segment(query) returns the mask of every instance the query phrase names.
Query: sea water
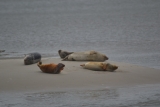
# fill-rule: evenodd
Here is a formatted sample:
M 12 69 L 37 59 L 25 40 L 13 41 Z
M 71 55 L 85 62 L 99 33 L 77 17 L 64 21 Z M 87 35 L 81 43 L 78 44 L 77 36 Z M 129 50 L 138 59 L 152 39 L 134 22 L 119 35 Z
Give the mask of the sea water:
M 0 54 L 0 58 L 24 57 L 24 54 L 35 52 L 41 53 L 43 57 L 59 57 L 58 52 L 59 49 L 76 52 L 77 51 L 95 50 L 107 55 L 111 61 L 123 62 L 160 69 L 160 0 L 86 0 L 0 0 L 0 50 L 4 50 L 6 51 Z M 15 94 L 17 93 L 0 93 L 0 107 L 26 107 L 30 106 L 35 107 L 62 107 L 60 106 L 69 107 L 81 106 L 94 107 L 100 106 L 129 107 L 127 106 L 136 107 L 157 107 L 160 105 L 159 101 L 160 97 L 160 86 L 147 86 L 143 87 L 120 88 L 111 89 L 83 90 L 79 92 L 74 91 L 54 92 L 50 91 L 38 93 L 34 92 Z
M 38 52 L 42 54 L 42 56 L 59 57 L 58 52 L 59 49 L 70 51 L 80 51 L 93 50 L 101 52 L 105 54 L 109 57 L 109 60 L 121 62 L 125 62 L 160 69 L 160 47 L 160 6 L 160 1 L 156 0 L 134 0 L 132 1 L 124 0 L 59 0 L 19 0 L 0 0 L 0 50 L 7 50 L 3 53 L 1 53 L 0 58 L 24 57 L 24 53 L 25 54 L 33 52 Z

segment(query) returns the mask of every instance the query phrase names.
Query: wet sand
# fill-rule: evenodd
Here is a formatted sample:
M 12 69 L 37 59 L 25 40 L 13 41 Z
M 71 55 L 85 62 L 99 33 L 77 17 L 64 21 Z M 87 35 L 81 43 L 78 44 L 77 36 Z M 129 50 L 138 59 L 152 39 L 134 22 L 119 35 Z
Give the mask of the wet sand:
M 160 101 L 159 102 L 160 96 L 159 92 L 160 90 L 160 80 L 159 76 L 160 74 L 160 70 L 121 62 L 106 61 L 119 66 L 119 68 L 114 72 L 107 72 L 93 71 L 84 69 L 79 65 L 86 62 L 68 61 L 63 61 L 59 58 L 43 58 L 42 61 L 44 64 L 49 63 L 63 63 L 66 65 L 63 71 L 59 74 L 47 74 L 40 71 L 36 64 L 28 65 L 27 66 L 23 64 L 23 59 L 21 58 L 19 59 L 1 59 L 0 62 L 0 106 L 3 107 L 9 106 L 24 107 L 34 106 L 45 107 L 43 106 L 52 107 L 69 107 L 82 106 L 87 107 L 108 106 L 121 107 L 128 106 L 155 107 L 159 107 Z

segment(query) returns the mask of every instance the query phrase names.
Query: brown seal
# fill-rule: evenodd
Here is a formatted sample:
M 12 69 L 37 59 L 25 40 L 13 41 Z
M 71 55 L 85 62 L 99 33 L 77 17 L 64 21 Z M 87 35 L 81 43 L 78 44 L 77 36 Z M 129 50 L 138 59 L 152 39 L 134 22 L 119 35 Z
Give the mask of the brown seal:
M 73 53 L 74 52 L 62 51 L 64 50 L 59 50 L 58 52 L 60 57 L 63 58 L 64 58 L 69 55 Z
M 119 68 L 118 67 L 118 66 L 110 64 L 111 63 L 101 62 L 88 62 L 86 63 L 79 66 L 81 66 L 86 69 L 88 69 L 96 71 L 114 71 Z
M 65 57 L 62 61 L 103 61 L 108 60 L 108 57 L 105 55 L 96 51 L 85 51 L 83 52 L 75 52 Z
M 61 63 L 57 64 L 52 63 L 50 64 L 43 64 L 42 66 L 42 62 L 38 62 L 37 65 L 41 70 L 41 71 L 45 73 L 58 74 L 64 69 L 65 65 Z

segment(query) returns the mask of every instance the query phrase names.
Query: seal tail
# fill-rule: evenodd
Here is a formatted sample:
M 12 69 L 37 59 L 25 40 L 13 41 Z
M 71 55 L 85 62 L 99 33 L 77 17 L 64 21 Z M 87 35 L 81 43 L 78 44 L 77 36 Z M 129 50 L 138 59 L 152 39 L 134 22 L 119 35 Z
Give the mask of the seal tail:
M 42 65 L 42 62 L 40 60 L 37 64 L 37 66 L 41 67 L 40 66 Z

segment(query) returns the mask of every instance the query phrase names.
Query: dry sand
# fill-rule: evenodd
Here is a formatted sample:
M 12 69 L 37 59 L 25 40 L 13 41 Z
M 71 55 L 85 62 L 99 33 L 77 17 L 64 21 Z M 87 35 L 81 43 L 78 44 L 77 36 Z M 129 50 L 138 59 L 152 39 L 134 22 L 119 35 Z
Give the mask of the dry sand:
M 62 63 L 66 65 L 64 69 L 61 73 L 62 74 L 47 74 L 40 71 L 40 70 L 37 66 L 37 64 L 28 65 L 24 65 L 23 63 L 23 59 L 1 59 L 0 62 L 0 92 L 4 92 L 8 91 L 15 92 L 24 91 L 45 90 L 51 90 L 70 89 L 88 88 L 97 87 L 118 87 L 139 85 L 152 84 L 159 84 L 160 82 L 160 70 L 151 68 L 128 64 L 120 62 L 116 62 L 108 61 L 106 61 L 119 66 L 119 68 L 114 72 L 109 72 L 93 71 L 85 69 L 84 69 L 79 65 L 86 62 L 67 61 L 63 61 L 62 62 L 60 58 L 43 58 L 41 62 L 45 64 L 50 63 L 54 63 L 56 64 L 61 62 Z

